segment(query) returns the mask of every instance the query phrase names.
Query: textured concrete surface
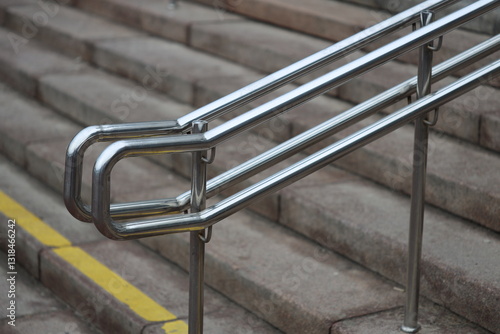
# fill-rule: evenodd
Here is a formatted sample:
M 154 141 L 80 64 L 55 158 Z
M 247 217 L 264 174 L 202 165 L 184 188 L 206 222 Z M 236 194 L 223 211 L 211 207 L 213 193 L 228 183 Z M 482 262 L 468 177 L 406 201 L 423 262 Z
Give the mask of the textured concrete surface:
M 500 115 L 497 113 L 490 113 L 492 114 L 487 114 L 482 117 L 485 121 L 481 123 L 481 129 L 480 133 L 481 133 L 480 141 L 482 145 L 488 148 L 492 149 L 496 151 L 500 151 Z
M 74 75 L 52 75 L 43 77 L 40 83 L 40 97 L 43 102 L 85 125 L 125 122 L 137 122 L 174 120 L 190 112 L 192 108 L 169 99 L 142 85 L 129 82 L 104 73 L 98 72 Z
M 0 76 L 3 82 L 7 83 L 24 93 L 33 96 L 37 94 L 37 79 L 46 73 L 79 72 L 85 70 L 86 66 L 78 59 L 69 59 L 42 48 L 37 42 L 28 40 L 22 42 L 16 43 L 7 42 L 2 44 L 0 51 Z M 0 36 L 11 36 L 10 39 L 15 41 L 14 33 L 0 27 Z
M 173 9 L 168 4 L 160 0 L 152 0 L 139 2 L 131 0 L 114 0 L 110 1 L 79 1 L 78 7 L 108 18 L 112 20 L 116 20 L 126 24 L 165 38 L 185 44 L 189 44 L 192 27 L 196 25 L 203 25 L 210 22 L 220 23 L 224 21 L 241 19 L 236 15 L 222 12 L 216 8 L 199 6 L 188 2 L 183 2 L 178 4 L 177 8 Z
M 409 208 L 409 199 L 365 182 L 354 181 L 325 186 L 307 187 L 297 190 L 286 191 L 282 197 L 282 222 L 326 246 L 398 282 L 405 284 L 406 256 L 406 247 L 408 236 Z M 437 302 L 493 330 L 497 330 L 498 299 L 500 295 L 498 269 L 500 265 L 498 256 L 500 241 L 495 233 L 472 225 L 435 209 L 428 208 L 425 215 L 423 258 L 422 292 Z
M 402 294 L 394 290 L 392 285 L 352 263 L 298 236 L 253 215 L 239 213 L 214 226 L 212 240 L 207 246 L 206 282 L 256 314 L 263 317 L 285 332 L 324 333 L 334 321 L 345 318 L 391 308 L 400 304 Z M 186 269 L 187 263 L 187 235 L 174 235 L 150 238 L 141 241 Z
M 166 262 L 158 256 L 135 242 L 121 242 L 106 241 L 98 243 L 93 243 L 82 246 L 84 250 L 179 318 L 186 319 L 188 302 L 188 278 L 185 272 L 173 265 Z M 111 297 L 112 296 L 50 251 L 42 254 L 42 281 L 53 291 L 71 306 L 84 311 L 85 320 L 95 322 L 105 333 L 139 333 L 143 327 L 148 326 L 145 333 L 159 333 L 157 327 L 141 318 L 125 305 Z M 251 332 L 275 333 L 279 332 L 261 320 L 256 318 L 218 294 L 207 288 L 205 296 L 205 307 L 207 327 L 219 329 L 223 333 L 232 333 L 232 329 L 237 328 L 240 324 L 242 329 Z M 239 322 L 246 319 L 247 323 Z
M 447 313 L 443 308 L 431 303 L 423 301 L 420 306 L 419 313 L 419 323 L 423 327 L 417 332 L 423 334 L 485 334 L 491 333 L 450 313 Z M 389 311 L 347 320 L 336 323 L 333 325 L 330 333 L 335 334 L 356 334 L 360 333 L 387 334 L 399 334 L 403 332 L 400 329 L 402 322 L 404 312 L 402 308 Z
M 494 171 L 499 168 L 500 160 L 496 154 L 466 143 L 456 141 L 439 133 L 431 133 L 429 139 L 429 152 L 427 170 L 428 176 L 426 194 L 426 200 L 430 203 L 462 217 L 473 220 L 493 230 L 499 231 L 499 188 L 496 180 L 500 175 Z M 396 190 L 409 193 L 410 189 L 413 145 L 413 128 L 408 125 L 338 160 L 335 164 L 349 170 L 353 171 Z M 348 131 L 344 131 L 334 138 L 340 138 L 376 121 L 381 117 L 372 117 L 361 122 Z M 311 120 L 302 120 L 297 121 L 304 124 L 294 129 L 295 133 L 299 133 L 310 127 Z M 453 195 L 453 200 L 449 199 L 450 191 Z M 333 141 L 328 139 L 322 146 Z
M 167 94 L 177 100 L 186 103 L 193 103 L 195 90 L 195 83 L 202 78 L 217 78 L 221 81 L 234 76 L 243 76 L 249 73 L 247 69 L 222 61 L 215 57 L 191 50 L 187 47 L 153 38 L 146 38 L 142 37 L 128 40 L 116 40 L 100 42 L 96 45 L 94 61 L 100 66 L 108 70 L 133 79 L 144 84 L 148 75 L 153 72 L 158 82 L 157 89 Z
M 15 300 L 15 326 L 11 326 L 12 319 L 8 317 L 4 313 L 0 319 L 0 332 L 7 334 L 27 334 L 50 333 L 62 333 L 77 332 L 83 334 L 96 334 L 100 332 L 91 329 L 63 304 L 48 290 L 38 281 L 29 274 L 18 262 L 16 266 L 15 285 L 15 298 L 7 300 L 8 282 L 9 277 L 3 266 L 0 275 L 0 291 L 2 291 L 2 307 L 8 307 L 4 302 L 11 300 Z M 7 263 L 6 254 L 2 252 L 0 257 L 3 263 Z M 21 235 L 17 235 L 18 240 L 24 237 Z
M 39 6 L 31 5 L 33 6 L 21 6 L 8 8 L 5 20 L 5 25 L 28 39 L 36 39 L 53 47 L 61 49 L 61 52 L 67 55 L 75 57 L 80 57 L 85 60 L 90 60 L 92 55 L 92 43 L 98 40 L 113 38 L 123 38 L 141 35 L 141 33 L 109 22 L 98 17 L 83 13 L 67 7 L 59 6 L 50 13 L 43 12 Z
M 16 321 L 16 327 L 13 327 L 0 323 L 0 330 L 6 334 L 28 334 L 51 333 L 69 333 L 92 334 L 100 334 L 101 332 L 97 330 L 88 328 L 90 327 L 69 311 L 57 311 L 59 312 L 42 313 L 28 317 L 24 317 Z
M 246 16 L 294 30 L 298 30 L 313 35 L 332 40 L 340 40 L 346 38 L 364 28 L 374 24 L 382 17 L 387 17 L 387 14 L 379 13 L 378 17 L 373 17 L 373 14 L 366 10 L 359 10 L 358 7 L 345 3 L 320 0 L 316 0 L 305 3 L 299 0 L 287 1 L 281 0 L 275 1 L 259 0 L 250 4 L 244 1 L 229 2 L 219 1 L 215 2 L 215 7 L 241 14 Z M 205 4 L 209 6 L 214 4 L 211 0 L 198 0 L 197 2 Z
M 263 72 L 274 72 L 331 45 L 331 43 L 325 41 L 253 21 L 225 21 L 221 23 L 198 25 L 193 26 L 191 36 L 191 46 L 236 62 Z M 320 71 L 325 73 L 327 69 Z

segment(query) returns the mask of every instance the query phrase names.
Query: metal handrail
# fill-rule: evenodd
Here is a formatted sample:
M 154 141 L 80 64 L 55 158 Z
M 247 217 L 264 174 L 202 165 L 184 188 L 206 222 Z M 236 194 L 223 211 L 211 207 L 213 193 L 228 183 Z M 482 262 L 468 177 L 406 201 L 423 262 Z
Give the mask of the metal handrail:
M 500 59 L 491 64 L 476 71 L 458 80 L 433 94 L 427 96 L 399 110 L 339 141 L 319 151 L 283 170 L 241 191 L 198 213 L 180 214 L 138 222 L 116 222 L 112 220 L 103 204 L 106 200 L 100 202 L 94 201 L 95 212 L 94 222 L 101 233 L 111 239 L 133 239 L 150 236 L 198 230 L 202 230 L 235 213 L 253 202 L 279 190 L 322 168 L 337 159 L 405 125 L 419 116 L 428 112 L 478 86 L 500 74 Z M 94 170 L 95 183 L 100 183 L 104 186 L 100 190 L 104 195 L 109 194 L 109 184 L 105 171 L 108 166 L 98 162 Z
M 234 118 L 219 126 L 202 134 L 163 136 L 165 137 L 124 140 L 112 144 L 104 150 L 96 162 L 93 172 L 106 173 L 104 179 L 108 178 L 112 168 L 119 160 L 126 157 L 135 156 L 208 150 L 233 136 L 261 123 L 277 114 L 288 110 L 373 68 L 421 45 L 428 42 L 497 6 L 497 2 L 492 0 L 482 0 L 477 2 L 443 18 L 364 56 L 348 64 L 334 70 L 275 99 Z M 94 201 L 106 207 L 106 211 L 111 215 L 110 202 L 105 197 L 109 191 L 103 191 L 103 187 L 94 176 L 92 202 L 92 213 L 94 221 L 103 217 L 94 206 Z M 149 206 L 155 206 L 155 201 L 148 201 Z M 175 205 L 179 203 L 170 201 Z M 158 213 L 158 207 L 154 207 Z
M 209 198 L 274 165 L 335 134 L 365 118 L 415 93 L 417 84 L 417 75 L 372 98 L 363 102 L 340 114 L 288 140 L 249 160 L 207 181 L 206 196 Z M 500 46 L 500 35 L 497 35 L 435 66 L 432 71 L 432 83 L 437 82 L 463 68 L 499 50 Z M 160 214 L 165 214 L 173 212 L 183 212 L 189 208 L 191 191 L 187 191 L 177 197 L 143 202 L 148 203 Z M 123 203 L 114 205 L 121 208 L 119 217 L 133 218 L 143 216 L 142 212 L 137 212 L 134 203 Z
M 184 132 L 190 129 L 192 121 L 203 120 L 209 121 L 234 110 L 298 78 L 330 63 L 390 33 L 417 21 L 420 13 L 425 10 L 438 10 L 450 5 L 459 0 L 428 0 L 403 12 L 358 33 L 261 79 L 226 96 L 173 121 L 128 123 L 122 124 L 92 126 L 85 128 L 72 140 L 67 149 L 65 174 L 64 179 L 64 201 L 69 212 L 76 218 L 85 222 L 92 222 L 91 208 L 81 200 L 81 187 L 83 167 L 83 157 L 88 147 L 97 142 L 121 140 L 131 138 L 143 138 Z M 129 214 L 127 209 L 132 210 L 137 215 L 153 215 L 158 214 L 158 202 L 152 201 L 146 201 L 117 205 L 111 205 L 111 216 L 116 217 Z
M 418 304 L 424 204 L 428 127 L 436 123 L 438 107 L 500 74 L 500 59 L 458 80 L 435 93 L 431 93 L 431 83 L 441 79 L 457 70 L 487 56 L 500 48 L 500 34 L 432 68 L 433 53 L 440 48 L 443 34 L 500 5 L 499 0 L 480 0 L 433 23 L 434 13 L 419 7 L 420 29 L 363 56 L 268 102 L 207 131 L 207 121 L 233 110 L 288 82 L 362 46 L 386 33 L 414 20 L 414 8 L 378 25 L 374 33 L 367 30 L 358 35 L 352 45 L 342 45 L 347 39 L 191 113 L 175 121 L 163 122 L 135 123 L 87 128 L 77 135 L 68 148 L 65 185 L 65 200 L 69 211 L 76 217 L 84 221 L 92 220 L 100 232 L 111 239 L 131 239 L 171 233 L 190 232 L 190 279 L 189 334 L 201 334 L 203 330 L 203 290 L 204 244 L 210 240 L 212 225 L 246 207 L 252 203 L 293 183 L 353 151 L 415 120 L 415 129 L 413 173 L 405 313 L 402 330 L 411 333 L 418 331 Z M 417 47 L 420 48 L 418 75 L 384 92 L 236 167 L 207 182 L 206 177 L 207 152 L 226 140 L 275 116 L 307 101 Z M 177 152 L 193 152 L 192 189 L 174 198 L 150 201 L 116 204 L 110 203 L 110 175 L 115 164 L 123 158 Z M 417 101 L 243 190 L 205 209 L 205 199 L 303 150 L 303 149 L 416 92 Z M 104 150 L 96 161 L 93 170 L 91 207 L 84 205 L 79 198 L 81 189 L 81 168 L 84 151 L 95 141 L 118 140 Z M 183 211 L 190 207 L 191 212 L 138 221 L 117 221 L 127 219 Z M 454 1 L 428 1 L 422 5 L 439 8 Z M 428 121 L 425 115 L 435 109 L 435 121 Z M 192 134 L 179 134 L 191 128 Z M 208 236 L 202 231 L 208 227 Z M 432 43 L 438 38 L 438 46 Z

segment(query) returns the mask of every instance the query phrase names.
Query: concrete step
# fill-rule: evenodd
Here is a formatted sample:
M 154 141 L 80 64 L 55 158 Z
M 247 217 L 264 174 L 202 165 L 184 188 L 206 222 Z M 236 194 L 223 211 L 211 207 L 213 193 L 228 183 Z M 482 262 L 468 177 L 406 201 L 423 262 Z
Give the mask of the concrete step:
M 52 293 L 18 264 L 14 270 L 7 271 L 3 266 L 0 275 L 0 288 L 2 292 L 2 306 L 6 308 L 8 313 L 0 318 L 0 329 L 2 333 L 13 334 L 64 333 L 72 332 L 84 334 L 97 334 L 102 333 L 98 330 L 91 327 L 83 321 L 70 309 L 65 305 Z M 7 254 L 3 252 L 0 253 L 2 263 L 7 263 Z M 10 274 L 10 272 L 15 272 L 15 274 Z M 15 303 L 10 304 L 11 300 Z
M 363 333 L 386 334 L 399 334 L 401 333 L 399 320 L 404 312 L 402 308 L 389 311 L 339 322 L 333 325 L 330 334 L 354 334 Z M 435 334 L 453 333 L 462 334 L 466 334 L 471 333 L 471 326 L 463 323 L 461 319 L 457 319 L 455 315 L 442 313 L 432 305 L 426 304 L 425 302 L 421 304 L 420 315 L 428 325 L 424 328 L 420 329 L 418 333 Z M 439 319 L 439 323 L 447 323 L 447 326 L 435 325 L 436 319 Z M 478 327 L 472 327 L 473 330 L 484 331 Z
M 251 14 L 256 8 L 250 6 L 226 3 L 189 2 L 181 2 L 177 8 L 173 9 L 160 0 L 137 3 L 129 0 L 116 0 L 98 1 L 92 0 L 74 4 L 80 8 L 107 18 L 148 32 L 155 35 L 203 49 L 208 47 L 210 53 L 220 53 L 223 57 L 237 58 L 246 62 L 252 67 L 267 67 L 266 72 L 272 72 L 322 49 L 331 44 L 331 40 L 338 41 L 354 34 L 359 28 L 360 21 L 365 29 L 390 15 L 335 1 L 316 1 L 312 3 L 271 1 L 260 1 L 259 5 L 270 8 L 274 6 L 285 7 L 280 15 L 270 15 L 265 20 L 267 25 L 248 18 L 262 18 Z M 495 33 L 480 34 L 460 29 L 450 33 L 440 51 L 434 57 L 434 62 L 438 63 L 470 47 L 483 41 Z M 287 10 L 295 11 L 293 15 L 305 17 L 314 13 L 319 17 L 327 15 L 332 16 L 333 21 L 351 31 L 353 34 L 342 35 L 342 30 L 326 26 L 312 33 L 304 30 L 303 20 L 287 20 L 283 13 L 287 13 Z M 411 64 L 417 64 L 418 58 L 415 51 L 397 58 Z M 347 20 L 343 15 L 347 13 L 357 12 L 358 22 Z M 263 60 L 256 61 L 254 55 L 257 51 L 268 55 Z M 410 28 L 394 33 L 399 38 L 410 32 Z M 229 13 L 228 8 L 240 12 L 240 16 Z M 223 38 L 232 38 L 232 44 L 224 43 Z M 323 33 L 336 34 L 325 40 Z M 395 38 L 388 37 L 383 39 L 384 44 Z M 283 61 L 287 62 L 277 67 L 271 65 Z M 285 29 L 280 29 L 281 21 L 285 21 Z M 309 6 L 308 11 L 303 10 L 303 6 Z M 488 58 L 490 62 L 496 58 L 492 56 Z M 311 37 L 320 35 L 323 39 Z M 330 7 L 328 11 L 324 11 L 325 7 Z M 495 81 L 497 87 L 500 81 Z M 373 49 L 367 46 L 368 51 Z M 291 28 L 298 32 L 293 32 Z
M 328 185 L 319 185 L 295 189 L 286 190 L 281 198 L 282 213 L 280 222 L 363 265 L 401 284 L 405 284 L 405 267 L 407 247 L 410 203 L 407 197 L 362 180 L 352 180 Z M 498 234 L 476 226 L 431 207 L 426 207 L 425 219 L 422 268 L 422 292 L 437 302 L 495 332 L 500 330 L 497 318 L 500 294 L 497 268 L 500 264 L 497 254 L 500 250 L 500 239 Z
M 70 331 L 80 329 L 80 333 L 176 333 L 187 333 L 186 327 L 188 296 L 188 276 L 186 272 L 134 241 L 119 243 L 105 240 L 92 225 L 79 222 L 70 216 L 62 203 L 59 195 L 20 171 L 18 167 L 0 156 L 2 203 L 1 220 L 16 219 L 16 258 L 18 266 L 26 264 L 29 272 L 24 272 L 19 266 L 16 279 L 18 310 L 15 331 L 2 318 L 0 325 L 4 333 L 48 333 L 55 329 Z M 273 334 L 279 331 L 210 288 L 206 288 L 205 327 L 208 333 L 260 333 Z M 18 209 L 4 203 L 7 197 L 21 204 L 26 209 Z M 53 293 L 77 313 L 78 319 L 64 306 L 53 298 Z M 99 331 L 89 330 L 81 319 L 98 327 Z M 28 278 L 30 273 L 53 292 L 49 293 L 33 278 Z M 7 234 L 7 224 L 2 224 L 2 236 Z M 7 243 L 1 242 L 4 251 Z
M 420 1 L 413 0 L 404 2 L 387 0 L 383 1 L 375 0 L 340 0 L 347 3 L 357 4 L 374 9 L 373 15 L 381 11 L 395 13 L 401 12 L 413 6 L 417 5 Z M 483 18 L 474 20 L 466 25 L 465 26 L 466 29 L 484 34 L 489 34 L 491 35 L 496 34 L 500 31 L 496 19 L 500 14 L 500 10 L 496 9 L 485 15 Z M 471 0 L 467 0 L 455 4 L 443 9 L 443 13 L 449 13 L 466 5 L 473 3 Z

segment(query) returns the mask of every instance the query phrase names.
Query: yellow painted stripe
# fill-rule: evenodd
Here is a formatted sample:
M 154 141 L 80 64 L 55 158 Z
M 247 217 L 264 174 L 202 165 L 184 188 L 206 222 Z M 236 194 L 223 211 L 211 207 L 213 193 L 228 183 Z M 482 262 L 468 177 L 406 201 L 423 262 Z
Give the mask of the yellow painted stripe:
M 136 313 L 147 321 L 169 321 L 162 327 L 166 334 L 188 334 L 188 326 L 183 320 L 177 320 L 176 316 L 164 308 L 131 284 L 118 275 L 80 248 L 71 246 L 71 242 L 50 226 L 34 215 L 20 204 L 0 190 L 0 211 L 4 213 L 8 218 L 15 220 L 17 225 L 21 226 L 27 232 L 46 246 L 57 247 L 54 252 L 116 298 L 128 306 Z
M 127 305 L 137 314 L 148 321 L 165 321 L 174 320 L 178 318 L 142 292 L 88 254 L 79 247 L 65 247 L 63 248 L 54 249 L 54 252 L 72 265 L 117 299 Z
M 19 225 L 35 238 L 45 245 L 52 247 L 57 247 L 70 246 L 71 242 L 51 227 L 34 215 L 20 204 L 1 191 L 0 192 L 0 211 L 10 218 L 16 221 L 16 225 Z
M 165 324 L 162 328 L 165 332 L 167 334 L 187 334 L 188 332 L 188 326 L 185 322 L 181 320 L 176 320 L 178 321 L 169 322 Z

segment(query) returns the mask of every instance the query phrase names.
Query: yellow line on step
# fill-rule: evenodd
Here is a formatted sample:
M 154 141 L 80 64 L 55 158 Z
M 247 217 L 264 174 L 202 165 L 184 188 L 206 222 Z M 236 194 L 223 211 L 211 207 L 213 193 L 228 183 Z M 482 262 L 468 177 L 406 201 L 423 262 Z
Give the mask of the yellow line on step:
M 62 248 L 54 249 L 54 252 L 96 283 L 102 288 L 112 295 L 117 299 L 127 305 L 137 314 L 148 321 L 166 321 L 178 319 L 177 317 L 157 303 L 138 289 L 91 256 L 79 247 L 64 247 Z
M 4 213 L 6 216 L 15 221 L 15 225 L 19 225 L 31 235 L 43 244 L 52 247 L 57 247 L 70 246 L 71 242 L 50 226 L 45 223 L 17 202 L 0 190 L 0 211 Z
M 188 328 L 185 322 L 177 319 L 177 317 L 134 286 L 79 247 L 72 246 L 70 241 L 53 228 L 34 215 L 27 209 L 6 194 L 0 190 L 0 211 L 4 213 L 9 219 L 15 220 L 15 224 L 21 227 L 32 236 L 45 245 L 50 247 L 54 247 L 53 251 L 59 256 L 78 270 L 115 298 L 125 304 L 138 315 L 147 321 L 168 321 L 162 327 L 166 334 L 181 334 L 188 333 Z
M 165 332 L 167 334 L 175 334 L 188 333 L 188 326 L 184 321 L 180 320 L 177 320 L 172 322 L 168 322 L 162 326 L 162 328 Z

